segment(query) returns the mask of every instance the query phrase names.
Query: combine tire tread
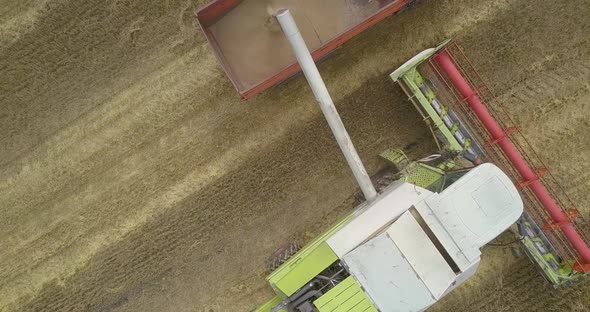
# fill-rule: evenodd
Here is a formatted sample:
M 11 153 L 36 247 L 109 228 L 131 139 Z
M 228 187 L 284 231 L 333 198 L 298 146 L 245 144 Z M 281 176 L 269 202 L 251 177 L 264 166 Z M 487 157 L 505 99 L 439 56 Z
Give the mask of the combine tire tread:
M 267 264 L 267 268 L 269 272 L 273 272 L 294 255 L 299 251 L 300 247 L 297 243 L 291 242 L 285 244 L 276 250 L 271 256 L 268 260 Z

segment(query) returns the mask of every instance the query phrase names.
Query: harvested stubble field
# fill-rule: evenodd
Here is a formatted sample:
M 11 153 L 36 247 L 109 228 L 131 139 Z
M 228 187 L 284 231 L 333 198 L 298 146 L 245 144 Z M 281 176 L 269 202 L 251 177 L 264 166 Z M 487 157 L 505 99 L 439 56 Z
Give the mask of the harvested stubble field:
M 191 11 L 206 1 L 2 0 L 0 6 L 0 311 L 247 311 L 272 295 L 264 280 L 264 260 L 280 244 L 291 239 L 306 242 L 351 209 L 355 184 L 302 76 L 269 91 L 246 103 L 241 102 L 195 26 Z M 424 0 L 414 9 L 389 18 L 345 45 L 319 66 L 354 141 L 371 174 L 382 166 L 375 155 L 389 146 L 407 147 L 412 158 L 424 155 L 435 148 L 417 113 L 386 75 L 406 59 L 450 36 L 458 39 L 556 175 L 590 217 L 590 147 L 590 7 L 586 0 L 556 1 L 496 0 Z M 514 258 L 508 248 L 485 247 L 479 275 L 436 305 L 432 311 L 584 311 L 589 305 L 590 281 L 582 281 L 567 289 L 551 290 L 525 257 Z

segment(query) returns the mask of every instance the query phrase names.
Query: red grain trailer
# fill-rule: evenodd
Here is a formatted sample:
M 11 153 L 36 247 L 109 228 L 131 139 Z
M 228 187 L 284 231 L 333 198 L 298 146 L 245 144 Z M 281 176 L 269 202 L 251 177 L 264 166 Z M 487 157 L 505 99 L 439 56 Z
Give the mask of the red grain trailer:
M 348 40 L 390 15 L 399 11 L 410 4 L 413 0 L 232 0 L 214 0 L 196 12 L 197 20 L 213 50 L 236 89 L 244 99 L 248 99 L 298 73 L 300 69 L 282 32 L 273 15 L 278 9 L 285 8 L 291 11 L 315 60 L 322 58 Z

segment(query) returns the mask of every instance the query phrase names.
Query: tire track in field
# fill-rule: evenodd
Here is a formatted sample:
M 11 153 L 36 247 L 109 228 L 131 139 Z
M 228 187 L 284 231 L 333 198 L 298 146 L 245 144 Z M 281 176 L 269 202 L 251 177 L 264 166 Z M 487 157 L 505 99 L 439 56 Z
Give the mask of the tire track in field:
M 590 95 L 590 55 L 586 49 L 581 58 L 577 57 L 570 58 L 562 57 L 556 58 L 545 64 L 545 70 L 542 75 L 533 76 L 522 84 L 507 91 L 503 101 L 511 103 L 512 114 L 518 116 L 517 124 L 521 125 L 523 133 L 542 156 L 561 184 L 574 195 L 574 200 L 581 202 L 582 213 L 589 214 L 587 207 L 590 199 L 584 190 L 590 177 L 590 168 L 585 160 L 590 154 L 589 139 L 585 134 L 590 128 L 590 103 L 587 99 Z
M 1 164 L 5 164 L 44 140 L 47 134 L 55 131 L 84 112 L 100 104 L 116 88 L 132 84 L 131 79 L 143 76 L 155 70 L 161 60 L 174 60 L 176 53 L 152 53 L 159 48 L 183 37 L 194 46 L 194 42 L 204 43 L 203 38 L 195 38 L 195 33 L 178 32 L 177 18 L 169 18 L 176 12 L 170 7 L 168 13 L 158 2 L 147 5 L 128 3 L 114 9 L 102 1 L 88 1 L 77 3 L 69 1 L 50 1 L 40 20 L 44 27 L 35 28 L 10 46 L 4 46 L 0 53 L 1 88 L 0 101 L 6 106 L 2 116 L 0 141 L 5 148 L 0 151 Z M 141 30 L 135 32 L 135 38 L 124 37 L 126 28 L 141 18 L 143 22 Z M 121 78 L 121 67 L 136 74 Z M 193 24 L 188 13 L 189 23 Z

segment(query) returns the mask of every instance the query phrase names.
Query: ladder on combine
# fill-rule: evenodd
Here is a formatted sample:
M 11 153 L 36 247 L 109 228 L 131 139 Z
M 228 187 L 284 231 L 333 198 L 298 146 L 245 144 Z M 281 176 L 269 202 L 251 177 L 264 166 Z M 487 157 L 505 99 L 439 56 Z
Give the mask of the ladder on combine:
M 475 164 L 483 162 L 493 162 L 509 175 L 519 190 L 525 205 L 525 213 L 518 223 L 522 243 L 529 257 L 540 266 L 546 279 L 554 286 L 566 284 L 583 273 L 590 271 L 590 239 L 588 223 L 579 212 L 576 205 L 560 185 L 528 141 L 518 128 L 504 107 L 490 89 L 456 42 L 447 41 L 435 49 L 426 50 L 411 60 L 391 75 L 393 81 L 398 81 L 410 99 L 421 113 L 435 134 L 435 139 L 444 143 L 447 150 L 458 153 Z

